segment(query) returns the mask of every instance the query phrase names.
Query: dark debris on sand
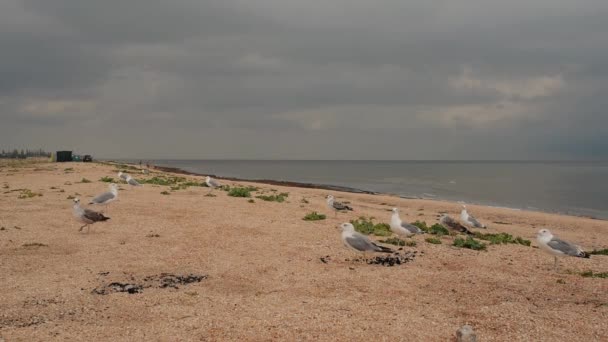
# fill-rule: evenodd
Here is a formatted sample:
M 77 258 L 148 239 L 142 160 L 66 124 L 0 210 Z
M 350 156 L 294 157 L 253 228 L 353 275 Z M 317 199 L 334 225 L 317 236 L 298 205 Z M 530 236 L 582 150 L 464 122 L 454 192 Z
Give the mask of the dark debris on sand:
M 103 285 L 92 290 L 92 294 L 104 295 L 123 292 L 130 294 L 142 293 L 145 288 L 159 288 L 163 289 L 168 288 L 179 289 L 179 285 L 184 285 L 201 282 L 203 280 L 209 277 L 206 275 L 199 275 L 193 274 L 181 275 L 177 275 L 169 273 L 162 273 L 159 275 L 146 276 L 138 283 L 132 275 L 130 278 L 132 282 L 127 283 L 119 282 L 111 282 L 106 285 Z
M 397 252 L 391 255 L 377 256 L 373 258 L 364 260 L 366 263 L 372 265 L 380 265 L 390 267 L 405 264 L 409 262 L 413 261 L 416 256 L 417 252 L 413 251 L 414 252 L 408 252 L 401 254 Z
M 391 254 L 383 255 L 379 255 L 372 258 L 357 258 L 351 260 L 347 259 L 344 261 L 352 261 L 358 263 L 364 263 L 370 265 L 379 265 L 389 267 L 403 265 L 408 263 L 414 261 L 415 257 L 419 254 L 418 251 L 412 251 L 408 252 L 396 252 Z M 324 264 L 330 261 L 329 255 L 320 259 Z M 421 256 L 424 252 L 419 252 Z

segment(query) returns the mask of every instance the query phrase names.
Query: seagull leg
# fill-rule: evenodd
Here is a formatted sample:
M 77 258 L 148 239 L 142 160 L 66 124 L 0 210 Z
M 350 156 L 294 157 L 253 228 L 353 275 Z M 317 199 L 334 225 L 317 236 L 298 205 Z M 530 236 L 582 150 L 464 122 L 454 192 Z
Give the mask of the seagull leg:
M 88 226 L 88 224 L 84 224 L 86 225 L 81 226 L 79 230 L 80 233 L 84 228 L 84 227 Z
M 558 260 L 557 256 L 554 256 L 554 270 L 557 271 L 558 269 Z

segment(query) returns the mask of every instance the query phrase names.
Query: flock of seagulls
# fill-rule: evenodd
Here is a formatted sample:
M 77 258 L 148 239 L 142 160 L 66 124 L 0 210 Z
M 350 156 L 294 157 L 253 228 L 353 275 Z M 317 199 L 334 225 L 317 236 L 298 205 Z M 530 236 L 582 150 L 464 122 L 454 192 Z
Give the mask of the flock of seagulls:
M 541 229 L 537 235 L 537 241 L 541 249 L 554 256 L 554 269 L 558 268 L 558 256 L 568 256 L 584 258 L 591 257 L 577 245 L 557 238 L 547 229 Z M 372 242 L 368 237 L 355 231 L 354 226 L 350 223 L 344 223 L 340 225 L 342 232 L 342 240 L 345 246 L 355 251 L 365 253 L 371 252 L 388 253 L 394 253 L 392 249 Z M 486 225 L 481 224 L 474 216 L 468 213 L 466 206 L 463 204 L 460 219 L 461 223 L 444 213 L 440 218 L 439 223 L 448 230 L 469 235 L 475 235 L 466 227 L 479 228 L 486 228 Z M 79 231 L 97 222 L 108 221 L 110 217 L 105 216 L 103 211 L 99 212 L 80 206 L 80 200 L 75 198 L 73 208 L 73 215 L 85 225 L 80 227 Z M 420 228 L 403 221 L 400 217 L 398 208 L 393 208 L 390 223 L 390 230 L 399 237 L 410 237 L 424 233 Z M 118 199 L 118 185 L 113 183 L 109 185 L 109 191 L 100 194 L 92 199 L 88 204 L 104 206 L 106 210 L 109 204 Z M 337 215 L 338 212 L 353 211 L 352 207 L 335 200 L 334 196 L 328 195 L 326 199 L 327 206 Z M 126 173 L 119 172 L 118 177 L 135 188 L 142 185 Z M 216 180 L 207 176 L 204 182 L 212 191 L 223 186 Z
M 588 258 L 591 256 L 578 246 L 574 244 L 560 239 L 556 237 L 547 229 L 541 229 L 537 235 L 537 241 L 541 249 L 549 253 L 555 257 L 554 266 L 554 270 L 558 269 L 558 257 L 567 256 L 584 258 Z M 344 223 L 339 226 L 342 228 L 342 238 L 344 245 L 353 250 L 360 252 L 371 252 L 390 253 L 394 251 L 390 249 L 370 241 L 368 237 L 355 231 L 354 226 L 350 223 Z M 480 223 L 475 217 L 468 213 L 465 205 L 463 205 L 460 219 L 461 223 L 444 213 L 440 218 L 439 223 L 448 230 L 469 235 L 475 235 L 466 226 L 477 228 L 487 228 L 487 226 Z M 421 229 L 411 224 L 402 221 L 400 217 L 398 208 L 393 208 L 390 223 L 390 228 L 393 233 L 401 237 L 411 237 L 417 234 L 425 234 Z M 328 206 L 336 211 L 354 210 L 339 202 L 336 202 L 333 196 L 329 195 L 327 199 Z

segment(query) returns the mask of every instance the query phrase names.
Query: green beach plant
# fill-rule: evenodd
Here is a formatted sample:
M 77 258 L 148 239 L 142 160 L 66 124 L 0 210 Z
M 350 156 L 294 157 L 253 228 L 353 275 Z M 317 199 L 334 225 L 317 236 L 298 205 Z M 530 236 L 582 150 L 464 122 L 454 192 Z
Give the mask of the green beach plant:
M 324 220 L 326 219 L 326 215 L 317 213 L 318 212 L 314 211 L 305 216 L 303 219 L 303 220 L 308 221 L 313 221 Z
M 453 241 L 453 246 L 475 250 L 486 250 L 486 245 L 483 243 L 478 241 L 471 237 L 466 237 L 466 239 L 460 238 L 462 237 L 458 237 Z
M 251 197 L 251 192 L 249 188 L 245 187 L 232 187 L 228 193 L 228 196 L 235 197 L 242 197 L 247 198 Z
M 488 241 L 492 244 L 518 244 L 527 246 L 531 246 L 531 241 L 524 239 L 520 237 L 515 237 L 515 238 L 511 235 L 507 233 L 499 233 L 495 234 L 475 232 L 475 238 L 482 240 Z
M 428 243 L 435 244 L 440 244 L 442 243 L 440 239 L 435 237 L 429 237 L 424 240 Z
M 354 226 L 356 231 L 366 235 L 372 234 L 376 236 L 390 236 L 392 233 L 388 224 L 384 223 L 379 223 L 375 224 L 372 217 L 368 218 L 362 216 L 355 220 L 351 220 L 350 223 Z

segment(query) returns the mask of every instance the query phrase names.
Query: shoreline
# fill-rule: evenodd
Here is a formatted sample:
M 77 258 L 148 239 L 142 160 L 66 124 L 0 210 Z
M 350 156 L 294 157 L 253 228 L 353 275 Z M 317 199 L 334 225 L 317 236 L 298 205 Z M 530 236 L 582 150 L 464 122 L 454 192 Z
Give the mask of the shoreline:
M 247 182 L 271 185 L 311 189 L 316 189 L 360 194 L 394 196 L 402 199 L 421 200 L 434 201 L 457 204 L 465 202 L 440 198 L 431 198 L 418 196 L 398 195 L 400 194 L 378 192 L 350 187 L 322 184 L 288 181 L 265 179 L 248 179 L 233 177 L 228 177 L 212 174 L 203 174 L 182 169 L 177 167 L 165 166 L 155 166 L 153 168 L 160 171 L 193 176 L 208 176 L 222 180 Z M 491 208 L 512 210 L 525 212 L 553 214 L 567 216 L 603 221 L 608 221 L 608 218 L 604 218 L 582 214 L 568 213 L 556 210 L 544 209 L 515 208 L 502 205 L 497 205 L 475 202 L 466 202 L 468 204 L 473 205 L 483 206 Z M 123 162 L 107 161 L 108 162 L 127 165 L 138 168 L 137 164 Z

